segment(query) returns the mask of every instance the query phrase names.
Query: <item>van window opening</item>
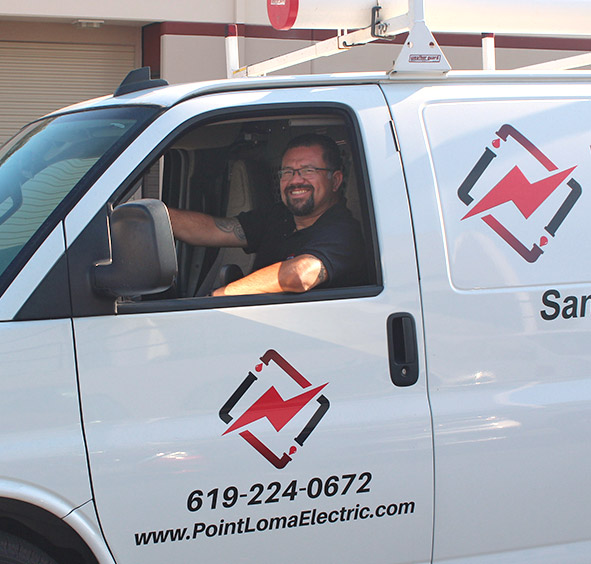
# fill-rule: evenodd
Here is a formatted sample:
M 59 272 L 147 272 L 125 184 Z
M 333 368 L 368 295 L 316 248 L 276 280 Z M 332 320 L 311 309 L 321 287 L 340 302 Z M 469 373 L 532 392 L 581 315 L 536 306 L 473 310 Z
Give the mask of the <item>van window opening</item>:
M 340 113 L 312 112 L 284 115 L 256 115 L 201 125 L 186 131 L 172 143 L 135 185 L 132 197 L 158 197 L 170 208 L 195 211 L 222 218 L 233 218 L 246 211 L 267 206 L 280 201 L 279 176 L 283 151 L 290 140 L 303 134 L 318 134 L 326 136 L 335 141 L 342 157 L 344 181 L 340 189 L 347 207 L 361 225 L 369 259 L 366 268 L 370 272 L 364 277 L 368 284 L 375 284 L 377 279 L 373 262 L 374 253 L 367 215 L 366 189 L 360 169 L 360 160 L 351 124 Z M 217 248 L 193 246 L 177 240 L 177 254 L 179 269 L 175 287 L 164 294 L 143 298 L 148 300 L 203 297 L 227 280 L 252 273 L 257 254 L 246 254 L 242 248 Z

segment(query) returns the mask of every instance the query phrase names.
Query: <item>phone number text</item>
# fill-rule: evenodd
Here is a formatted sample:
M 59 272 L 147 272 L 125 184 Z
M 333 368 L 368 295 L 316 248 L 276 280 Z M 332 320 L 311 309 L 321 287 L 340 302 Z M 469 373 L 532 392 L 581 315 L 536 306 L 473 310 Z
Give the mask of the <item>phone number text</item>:
M 249 488 L 248 492 L 242 491 L 237 486 L 230 486 L 223 488 L 214 488 L 208 491 L 197 489 L 191 492 L 187 499 L 187 510 L 195 513 L 204 507 L 213 510 L 220 507 L 227 508 L 232 508 L 240 501 L 244 500 L 247 506 L 254 506 L 262 504 L 278 503 L 282 500 L 294 501 L 301 494 L 310 499 L 316 499 L 322 496 L 329 497 L 340 495 L 369 493 L 372 475 L 369 471 L 358 474 L 342 474 L 341 476 L 333 475 L 325 479 L 314 477 L 304 484 L 293 479 L 288 485 L 275 481 L 268 484 L 256 483 Z

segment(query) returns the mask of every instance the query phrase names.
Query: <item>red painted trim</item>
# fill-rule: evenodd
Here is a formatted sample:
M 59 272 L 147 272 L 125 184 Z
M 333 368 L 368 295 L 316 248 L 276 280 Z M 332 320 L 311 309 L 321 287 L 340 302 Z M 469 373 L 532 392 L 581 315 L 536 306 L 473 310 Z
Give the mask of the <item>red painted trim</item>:
M 587 52 L 591 51 L 591 38 L 568 38 L 552 37 L 530 36 L 511 36 L 494 34 L 496 47 L 502 48 L 523 49 L 530 49 L 582 51 Z M 447 46 L 481 47 L 482 43 L 482 36 L 473 34 L 434 33 L 434 35 L 440 45 Z
M 334 30 L 292 30 L 284 31 L 276 30 L 269 26 L 265 25 L 256 25 L 236 24 L 239 37 L 271 39 L 319 40 L 332 37 L 336 34 Z M 225 33 L 227 28 L 227 24 L 217 23 L 168 22 L 152 24 L 146 28 L 158 27 L 160 35 L 179 35 L 196 36 L 225 37 Z
M 152 75 L 153 78 L 159 78 L 161 73 L 160 62 L 161 45 L 160 41 L 161 35 L 160 24 L 151 24 L 142 28 L 142 66 L 147 66 L 151 67 Z
M 502 36 L 496 35 L 496 46 L 503 48 L 532 49 L 561 50 L 578 51 L 588 52 L 591 51 L 591 39 L 587 38 L 567 38 L 551 37 L 547 38 L 541 37 L 511 36 Z
M 226 25 L 226 30 L 225 37 L 237 37 L 238 35 L 238 28 L 237 24 L 230 24 Z

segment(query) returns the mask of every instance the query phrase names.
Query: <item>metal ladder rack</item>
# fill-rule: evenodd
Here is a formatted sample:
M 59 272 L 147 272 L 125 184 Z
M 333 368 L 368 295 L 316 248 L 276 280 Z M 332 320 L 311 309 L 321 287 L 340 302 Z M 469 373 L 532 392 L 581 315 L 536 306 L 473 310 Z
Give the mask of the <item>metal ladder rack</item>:
M 431 73 L 443 75 L 452 69 L 425 20 L 425 0 L 408 0 L 408 11 L 401 15 L 382 20 L 379 15 L 382 9 L 379 3 L 371 8 L 371 26 L 351 32 L 340 30 L 336 36 L 295 51 L 254 64 L 239 67 L 237 25 L 229 25 L 226 40 L 227 77 L 232 78 L 262 76 L 301 63 L 347 51 L 354 47 L 368 44 L 377 40 L 391 40 L 403 33 L 409 33 L 390 72 L 397 73 Z M 517 69 L 525 71 L 565 70 L 577 68 L 591 64 L 591 53 L 528 66 Z M 483 70 L 495 70 L 495 33 L 482 33 Z

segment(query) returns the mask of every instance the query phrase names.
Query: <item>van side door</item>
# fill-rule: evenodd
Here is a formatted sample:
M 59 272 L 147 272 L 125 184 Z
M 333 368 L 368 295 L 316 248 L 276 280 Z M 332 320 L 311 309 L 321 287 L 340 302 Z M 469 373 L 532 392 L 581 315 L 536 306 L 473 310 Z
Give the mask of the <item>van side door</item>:
M 213 179 L 221 154 L 243 171 L 267 154 L 277 169 L 284 143 L 295 131 L 317 131 L 333 136 L 350 159 L 347 198 L 363 225 L 367 255 L 368 281 L 360 286 L 313 291 L 308 294 L 214 298 L 189 289 L 205 279 L 202 264 L 216 264 L 215 256 L 179 247 L 181 294 L 149 300 L 133 298 L 115 303 L 116 312 L 73 314 L 84 423 L 97 511 L 107 541 L 117 561 L 151 563 L 204 561 L 223 564 L 256 560 L 259 564 L 312 562 L 377 563 L 430 562 L 433 506 L 432 438 L 422 341 L 422 320 L 413 237 L 404 179 L 386 105 L 377 85 L 219 93 L 182 102 L 155 121 L 120 157 L 106 182 L 95 185 L 87 199 L 104 207 L 93 225 L 106 224 L 109 206 L 123 199 L 150 164 L 165 162 L 161 177 L 175 179 L 162 189 L 169 205 L 186 203 L 198 210 L 227 204 L 215 188 L 237 180 L 238 172 Z M 98 259 L 85 252 L 84 210 L 75 209 L 65 223 L 72 254 L 76 256 L 72 277 Z M 93 298 L 81 288 L 78 302 L 81 308 Z
M 591 115 L 590 88 L 582 81 L 564 84 L 518 79 L 511 83 L 455 83 L 452 77 L 433 88 L 411 85 L 386 90 L 398 130 L 410 192 L 421 273 L 431 406 L 433 410 L 436 480 L 434 562 L 585 562 L 590 549 L 588 468 L 591 457 L 587 431 L 591 408 L 588 296 L 590 292 L 591 268 L 580 243 L 587 240 L 590 172 L 588 120 Z

